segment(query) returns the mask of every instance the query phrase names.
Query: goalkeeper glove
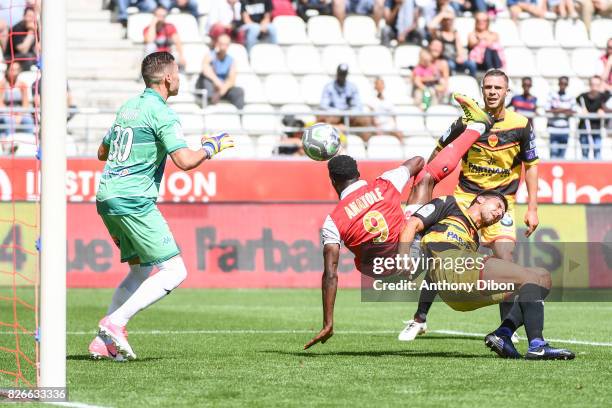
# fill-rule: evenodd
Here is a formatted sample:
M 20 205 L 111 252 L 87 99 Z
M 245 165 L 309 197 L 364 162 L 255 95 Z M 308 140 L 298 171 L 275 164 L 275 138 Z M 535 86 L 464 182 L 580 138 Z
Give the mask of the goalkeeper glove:
M 205 151 L 210 159 L 216 154 L 224 150 L 229 148 L 234 147 L 234 140 L 227 132 L 223 132 L 212 136 L 205 136 L 202 140 L 202 146 Z

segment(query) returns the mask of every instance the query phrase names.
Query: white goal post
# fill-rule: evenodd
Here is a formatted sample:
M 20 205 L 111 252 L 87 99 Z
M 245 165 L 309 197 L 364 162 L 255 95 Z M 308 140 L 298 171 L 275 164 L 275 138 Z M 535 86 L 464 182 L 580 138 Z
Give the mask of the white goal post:
M 66 151 L 65 147 L 67 115 L 66 100 L 67 87 L 66 74 L 66 0 L 42 0 L 41 56 L 42 60 L 41 103 L 41 146 L 42 150 L 41 175 L 41 230 L 40 277 L 40 374 L 38 387 L 66 387 L 66 382 L 66 186 L 65 182 L 66 166 Z

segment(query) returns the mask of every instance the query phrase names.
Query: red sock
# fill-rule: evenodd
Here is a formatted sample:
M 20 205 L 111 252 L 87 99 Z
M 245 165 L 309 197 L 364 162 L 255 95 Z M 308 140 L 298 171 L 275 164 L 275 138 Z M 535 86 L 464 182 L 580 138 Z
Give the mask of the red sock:
M 417 175 L 414 183 L 415 185 L 428 173 L 438 182 L 451 173 L 457 166 L 462 157 L 469 149 L 476 140 L 481 136 L 481 132 L 467 127 L 462 134 L 442 149 Z

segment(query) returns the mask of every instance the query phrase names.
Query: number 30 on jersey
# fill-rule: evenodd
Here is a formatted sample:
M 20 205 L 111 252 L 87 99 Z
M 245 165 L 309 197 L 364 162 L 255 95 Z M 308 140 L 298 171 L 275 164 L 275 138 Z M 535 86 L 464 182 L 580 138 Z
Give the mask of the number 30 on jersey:
M 129 127 L 123 128 L 117 125 L 113 130 L 113 134 L 111 137 L 110 151 L 109 153 L 108 160 L 115 160 L 115 158 L 117 162 L 123 162 L 127 160 L 130 154 L 133 142 L 133 130 Z

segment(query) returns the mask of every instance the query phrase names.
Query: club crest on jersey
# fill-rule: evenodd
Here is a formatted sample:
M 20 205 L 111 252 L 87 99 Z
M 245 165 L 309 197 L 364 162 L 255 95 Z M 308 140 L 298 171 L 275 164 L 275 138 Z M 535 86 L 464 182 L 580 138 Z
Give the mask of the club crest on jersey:
M 490 134 L 488 138 L 488 142 L 491 147 L 495 147 L 498 143 L 499 139 L 497 135 L 495 134 Z

